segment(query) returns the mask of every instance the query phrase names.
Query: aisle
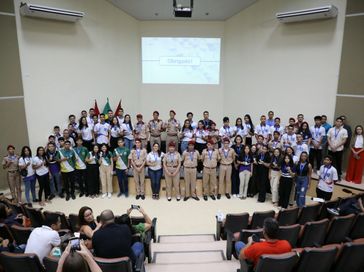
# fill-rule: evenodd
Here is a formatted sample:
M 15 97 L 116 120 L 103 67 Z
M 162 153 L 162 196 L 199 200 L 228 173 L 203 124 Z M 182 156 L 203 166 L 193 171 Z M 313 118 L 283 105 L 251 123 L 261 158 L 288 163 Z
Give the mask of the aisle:
M 239 262 L 236 260 L 227 261 L 225 255 L 226 241 L 215 241 L 215 236 L 212 234 L 204 234 L 192 235 L 161 235 L 158 239 L 159 243 L 152 243 L 152 253 L 153 259 L 152 263 L 146 265 L 146 271 L 151 272 L 165 272 L 169 271 L 178 272 L 187 271 L 191 272 L 207 270 L 207 271 L 232 272 L 239 268 Z

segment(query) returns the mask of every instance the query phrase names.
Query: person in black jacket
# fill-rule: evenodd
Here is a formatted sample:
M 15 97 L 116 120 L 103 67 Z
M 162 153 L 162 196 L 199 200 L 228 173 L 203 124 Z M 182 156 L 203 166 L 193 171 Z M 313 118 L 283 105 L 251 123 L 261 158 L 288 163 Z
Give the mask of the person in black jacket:
M 110 210 L 106 210 L 101 213 L 100 219 L 102 226 L 99 230 L 95 232 L 92 238 L 92 242 L 95 256 L 103 258 L 110 258 L 129 257 L 134 265 L 136 262 L 136 258 L 131 248 L 132 244 L 132 234 L 130 230 L 127 225 L 119 225 L 115 223 L 115 218 L 113 212 Z

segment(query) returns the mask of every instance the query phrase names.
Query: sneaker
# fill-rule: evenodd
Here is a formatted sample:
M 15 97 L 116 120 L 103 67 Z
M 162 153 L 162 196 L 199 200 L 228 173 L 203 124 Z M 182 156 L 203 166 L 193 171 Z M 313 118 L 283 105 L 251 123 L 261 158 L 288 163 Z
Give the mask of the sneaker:
M 107 193 L 105 193 L 100 197 L 103 199 L 106 197 L 107 197 Z
M 179 197 L 177 197 L 176 200 L 179 201 L 182 199 Z
M 145 195 L 141 195 L 141 199 L 144 200 L 145 200 Z
M 140 197 L 140 195 L 136 195 L 136 196 L 137 201 Z
M 224 195 L 227 197 L 225 198 L 230 199 L 231 197 L 229 193 L 228 193 Z
M 117 197 L 121 197 L 122 195 L 122 193 L 120 191 L 117 196 Z
M 206 195 L 204 195 L 203 198 L 206 202 L 208 199 Z
M 235 194 L 231 195 L 235 198 L 238 196 Z
M 217 197 L 217 199 L 221 199 L 221 194 L 218 194 Z
M 110 199 L 112 197 L 112 193 L 108 193 L 108 198 Z
M 172 200 L 171 197 L 168 197 L 167 200 L 170 201 Z
M 189 198 L 190 197 L 184 197 L 183 201 L 187 201 Z
M 340 214 L 338 209 L 331 208 L 327 208 L 327 211 L 331 214 L 337 216 L 341 215 Z
M 210 196 L 212 200 L 216 200 L 216 197 L 214 195 L 210 195 Z

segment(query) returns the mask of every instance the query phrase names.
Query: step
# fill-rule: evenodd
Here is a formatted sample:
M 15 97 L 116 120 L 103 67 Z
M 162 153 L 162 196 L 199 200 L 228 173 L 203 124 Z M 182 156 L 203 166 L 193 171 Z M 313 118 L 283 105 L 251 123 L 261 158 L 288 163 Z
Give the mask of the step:
M 161 243 L 199 243 L 214 242 L 215 240 L 215 235 L 213 234 L 191 234 L 187 235 L 160 235 L 158 238 L 158 242 Z
M 193 272 L 209 271 L 210 272 L 233 272 L 240 268 L 240 263 L 236 260 L 230 261 L 212 262 L 208 263 L 190 264 L 146 264 L 146 271 L 151 272 Z
M 224 252 L 225 255 L 226 245 L 226 241 L 220 241 L 211 242 L 207 242 L 199 243 L 201 242 L 179 243 L 152 243 L 151 245 L 151 249 L 152 253 L 159 252 L 167 252 L 190 251 L 194 251 L 215 250 L 220 250 Z

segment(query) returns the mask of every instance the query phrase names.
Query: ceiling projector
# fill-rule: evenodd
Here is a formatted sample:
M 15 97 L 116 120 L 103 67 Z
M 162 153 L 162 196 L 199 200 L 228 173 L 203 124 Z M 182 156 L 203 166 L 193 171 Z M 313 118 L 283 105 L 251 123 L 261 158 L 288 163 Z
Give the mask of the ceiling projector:
M 173 4 L 174 16 L 177 18 L 181 17 L 184 18 L 191 18 L 192 16 L 193 4 L 193 0 L 190 0 L 190 6 L 186 7 L 187 6 L 182 6 L 181 4 L 177 4 L 177 1 L 175 0 L 173 0 Z

